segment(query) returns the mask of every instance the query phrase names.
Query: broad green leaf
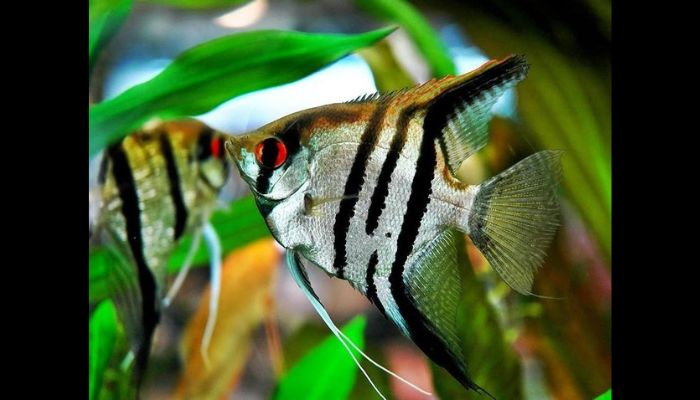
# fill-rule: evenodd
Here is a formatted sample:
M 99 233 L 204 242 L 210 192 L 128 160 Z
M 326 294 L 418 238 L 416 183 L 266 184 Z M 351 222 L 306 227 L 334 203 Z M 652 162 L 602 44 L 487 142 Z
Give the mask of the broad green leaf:
M 91 74 L 100 51 L 117 31 L 128 15 L 131 9 L 132 4 L 132 0 L 90 0 L 89 5 L 89 72 Z
M 357 368 L 354 362 L 344 347 L 334 335 L 330 333 L 323 342 L 309 352 L 294 365 L 281 380 L 272 397 L 276 400 L 289 400 L 304 399 L 308 400 L 345 399 L 349 396 L 357 378 Z M 364 329 L 367 322 L 363 316 L 358 316 L 341 329 L 360 349 L 364 349 Z M 354 356 L 359 357 L 359 353 L 353 349 Z
M 117 327 L 117 319 L 115 307 L 110 300 L 105 300 L 99 304 L 91 316 L 89 324 L 89 399 L 97 399 L 102 384 L 103 374 L 113 353 L 116 339 Z
M 284 344 L 284 360 L 287 365 L 293 365 L 328 335 L 328 329 L 324 324 L 317 321 L 318 323 L 307 322 L 286 338 Z M 385 396 L 389 400 L 393 399 L 389 383 L 389 375 L 380 369 L 371 366 L 365 369 L 368 374 L 376 386 Z M 347 399 L 372 399 L 377 397 L 376 393 L 368 381 L 362 376 L 360 376 Z M 381 365 L 389 366 L 383 354 L 383 345 L 367 341 L 366 348 L 362 350 Z M 381 318 L 387 324 L 391 323 Z
M 595 398 L 597 399 L 594 400 L 611 400 L 612 398 L 612 393 L 611 389 L 608 389 L 606 392 Z
M 92 107 L 89 112 L 89 126 L 90 132 L 89 155 L 92 156 L 109 144 L 137 129 L 153 118 L 165 120 L 205 113 L 224 102 L 239 95 L 297 80 L 340 58 L 360 48 L 373 44 L 393 31 L 393 27 L 355 35 L 324 34 L 278 31 L 256 31 L 234 34 L 215 39 L 196 46 L 181 54 L 157 76 L 146 82 L 132 87 L 116 97 Z
M 249 196 L 232 203 L 228 209 L 215 212 L 211 220 L 220 238 L 223 252 L 226 253 L 261 238 L 269 235 L 269 231 L 258 211 L 253 198 Z M 112 253 L 101 247 L 90 252 L 89 269 L 90 291 L 90 302 L 96 302 L 109 296 L 107 281 L 108 263 L 115 262 Z M 176 273 L 182 265 L 190 246 L 192 238 L 187 235 L 171 257 L 168 264 L 169 272 Z M 202 243 L 193 261 L 193 267 L 204 265 L 208 260 L 208 254 Z
M 475 274 L 466 252 L 465 238 L 459 234 L 457 253 L 463 281 L 463 292 L 457 316 L 457 333 L 460 338 L 468 371 L 473 381 L 497 398 L 517 400 L 522 398 L 521 369 L 520 361 L 506 336 L 497 311 L 489 300 L 482 280 Z M 433 364 L 433 376 L 435 388 L 440 398 L 447 399 L 483 399 L 484 397 L 473 391 L 468 391 L 463 387 L 445 370 Z
M 184 9 L 205 9 L 214 8 L 231 7 L 247 3 L 251 0 L 139 0 L 144 3 L 151 3 Z
M 456 68 L 447 48 L 435 31 L 420 13 L 407 0 L 355 0 L 356 4 L 362 9 L 380 18 L 397 24 L 406 30 L 429 65 L 434 77 L 439 77 L 456 74 Z

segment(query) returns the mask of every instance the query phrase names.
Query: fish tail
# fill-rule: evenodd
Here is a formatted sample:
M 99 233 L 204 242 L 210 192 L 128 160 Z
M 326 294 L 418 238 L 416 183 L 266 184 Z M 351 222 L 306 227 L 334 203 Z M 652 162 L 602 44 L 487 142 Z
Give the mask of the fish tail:
M 461 229 L 467 232 L 472 241 L 502 278 L 512 288 L 521 294 L 530 294 L 536 269 L 542 265 L 546 252 L 559 224 L 559 208 L 556 192 L 561 172 L 560 161 L 561 151 L 541 151 L 528 157 L 509 169 L 477 186 L 474 192 L 473 202 L 461 222 Z

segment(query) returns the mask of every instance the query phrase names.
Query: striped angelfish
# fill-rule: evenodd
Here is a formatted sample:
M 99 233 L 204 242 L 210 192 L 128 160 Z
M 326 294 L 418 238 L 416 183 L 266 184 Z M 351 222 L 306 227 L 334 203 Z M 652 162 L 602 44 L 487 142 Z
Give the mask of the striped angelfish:
M 500 61 L 491 61 L 468 74 L 431 81 L 417 87 L 389 94 L 365 96 L 347 103 L 327 105 L 289 115 L 247 135 L 228 138 L 226 148 L 255 195 L 257 204 L 276 240 L 290 252 L 290 269 L 314 304 L 322 308 L 307 279 L 303 265 L 316 265 L 331 275 L 349 281 L 429 357 L 452 374 L 464 387 L 488 394 L 469 378 L 456 331 L 456 313 L 462 288 L 455 247 L 458 233 L 466 233 L 504 280 L 519 293 L 530 294 L 535 270 L 542 264 L 546 250 L 558 226 L 558 203 L 555 195 L 559 169 L 559 152 L 543 151 L 530 156 L 499 175 L 477 185 L 466 185 L 454 177 L 461 163 L 487 144 L 490 110 L 501 94 L 526 76 L 528 65 L 522 56 L 512 56 Z
M 161 313 L 168 258 L 186 234 L 192 234 L 194 238 L 188 261 L 194 253 L 203 233 L 209 247 L 212 264 L 212 298 L 216 302 L 215 290 L 220 258 L 216 234 L 207 222 L 217 203 L 218 195 L 228 176 L 228 163 L 223 154 L 225 137 L 195 119 L 155 124 L 132 134 L 107 148 L 103 157 L 98 178 L 101 190 L 100 208 L 95 226 L 91 231 L 91 244 L 97 243 L 110 249 L 121 261 L 110 266 L 109 280 L 113 298 L 130 339 L 135 361 L 134 377 L 138 386 L 146 365 L 153 334 Z M 210 319 L 215 320 L 215 312 L 211 312 Z M 183 271 L 190 265 L 187 261 Z

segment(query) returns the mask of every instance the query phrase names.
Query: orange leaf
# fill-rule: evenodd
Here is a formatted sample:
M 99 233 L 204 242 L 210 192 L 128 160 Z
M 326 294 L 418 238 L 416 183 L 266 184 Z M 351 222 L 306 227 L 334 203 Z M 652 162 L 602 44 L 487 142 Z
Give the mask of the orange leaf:
M 185 365 L 177 386 L 174 397 L 178 399 L 218 399 L 230 391 L 236 384 L 250 352 L 252 334 L 264 319 L 268 319 L 273 310 L 273 290 L 281 253 L 275 248 L 273 240 L 268 238 L 254 242 L 247 246 L 232 252 L 224 259 L 221 275 L 221 292 L 216 323 L 208 350 L 209 364 L 207 368 L 201 353 L 200 347 L 209 311 L 209 287 L 201 298 L 199 307 L 186 328 L 181 343 L 181 353 Z

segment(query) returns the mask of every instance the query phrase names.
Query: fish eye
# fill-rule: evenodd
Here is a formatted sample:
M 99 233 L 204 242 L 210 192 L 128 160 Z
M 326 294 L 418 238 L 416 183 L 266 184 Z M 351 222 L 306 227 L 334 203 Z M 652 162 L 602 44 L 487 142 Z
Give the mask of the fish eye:
M 213 138 L 210 143 L 210 147 L 211 153 L 216 159 L 221 159 L 222 153 L 222 149 L 224 146 L 224 142 L 223 138 L 219 137 L 215 138 Z
M 258 164 L 262 167 L 273 169 L 280 167 L 287 160 L 287 149 L 284 143 L 279 139 L 275 137 L 270 137 L 256 144 L 255 153 L 255 157 Z

